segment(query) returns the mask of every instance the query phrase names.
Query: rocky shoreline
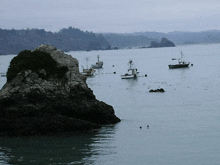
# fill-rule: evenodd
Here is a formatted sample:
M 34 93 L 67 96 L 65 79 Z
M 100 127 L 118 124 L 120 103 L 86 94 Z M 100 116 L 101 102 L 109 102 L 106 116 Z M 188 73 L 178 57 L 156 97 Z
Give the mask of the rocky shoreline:
M 58 135 L 67 132 L 75 132 L 89 130 L 99 128 L 104 124 L 114 124 L 120 122 L 120 119 L 115 115 L 113 107 L 103 102 L 96 99 L 91 89 L 87 86 L 85 77 L 79 73 L 78 60 L 60 50 L 58 50 L 54 47 L 49 45 L 41 45 L 32 51 L 21 51 L 11 62 L 7 74 L 7 82 L 0 91 L 0 132 L 2 136 L 21 136 L 52 135 Z M 55 67 L 51 69 L 52 65 Z

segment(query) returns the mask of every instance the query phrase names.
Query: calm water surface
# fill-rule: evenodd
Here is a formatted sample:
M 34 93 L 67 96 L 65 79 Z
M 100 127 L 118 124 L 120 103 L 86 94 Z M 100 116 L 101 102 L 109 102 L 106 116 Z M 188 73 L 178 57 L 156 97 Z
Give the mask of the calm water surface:
M 108 51 L 72 52 L 67 52 L 79 60 L 80 71 L 82 71 L 82 66 L 87 67 L 86 58 L 89 58 L 88 65 L 95 63 L 97 59 L 97 55 L 100 55 L 100 59 L 104 62 L 103 69 L 97 70 L 95 76 L 87 79 L 88 86 L 92 89 L 97 99 L 105 102 L 113 106 L 116 114 L 122 121 L 115 125 L 107 125 L 97 132 L 86 135 L 81 135 L 77 137 L 43 137 L 21 138 L 0 138 L 0 164 L 105 164 L 109 165 L 122 164 L 126 164 L 173 165 L 193 165 L 197 164 L 202 165 L 216 165 L 220 163 L 220 101 L 220 44 L 214 44 L 212 45 L 200 45 L 180 46 L 173 48 L 143 49 L 112 50 Z M 119 76 L 126 73 L 128 67 L 127 63 L 131 58 L 140 72 L 138 79 L 134 80 L 122 80 Z M 180 51 L 183 51 L 185 59 L 194 64 L 188 68 L 180 69 L 169 69 L 168 64 L 176 62 L 170 59 L 180 57 Z M 15 56 L 11 55 L 0 56 L 0 66 L 1 72 L 6 72 L 10 61 Z M 166 93 L 149 93 L 149 89 L 156 89 L 163 88 Z M 5 84 L 6 78 L 0 77 L 0 84 L 1 88 Z

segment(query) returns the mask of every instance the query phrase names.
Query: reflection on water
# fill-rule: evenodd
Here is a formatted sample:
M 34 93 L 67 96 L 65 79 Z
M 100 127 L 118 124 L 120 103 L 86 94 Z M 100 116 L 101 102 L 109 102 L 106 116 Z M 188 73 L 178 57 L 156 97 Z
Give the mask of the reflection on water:
M 114 137 L 114 126 L 111 125 L 103 127 L 98 133 L 93 133 L 84 135 L 80 135 L 76 137 L 43 137 L 21 138 L 0 138 L 0 164 L 6 164 L 4 165 L 11 164 L 49 164 L 90 164 L 94 163 L 96 156 L 106 154 L 113 154 L 112 149 L 107 147 L 110 142 Z M 107 145 L 103 145 L 104 142 Z M 103 147 L 100 146 L 107 146 Z
M 10 158 L 3 152 L 1 151 L 3 151 L 1 146 L 0 149 L 0 164 L 7 164 L 7 162 L 8 162 Z M 7 148 L 6 150 L 8 150 Z
M 106 125 L 108 126 L 103 126 L 99 133 L 92 137 L 93 144 L 92 142 L 90 145 L 91 151 L 90 149 L 91 154 L 90 157 L 85 157 L 82 162 L 83 162 L 86 164 L 90 164 L 97 163 L 97 160 L 101 160 L 105 155 L 116 155 L 116 152 L 117 146 L 115 146 L 114 142 L 115 138 L 115 134 L 116 128 L 117 125 Z

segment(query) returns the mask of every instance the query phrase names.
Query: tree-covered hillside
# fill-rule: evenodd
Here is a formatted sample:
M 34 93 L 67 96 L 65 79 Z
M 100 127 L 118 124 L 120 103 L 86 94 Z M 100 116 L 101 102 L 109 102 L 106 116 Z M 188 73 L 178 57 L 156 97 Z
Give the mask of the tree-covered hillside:
M 192 44 L 209 43 L 220 43 L 220 31 L 218 30 L 209 30 L 211 31 L 193 32 L 178 32 L 178 31 L 166 33 L 156 32 L 144 32 L 124 33 L 103 33 L 103 35 L 110 44 L 114 47 L 116 46 L 121 48 L 132 47 L 147 47 L 151 45 L 151 41 L 152 42 L 154 43 L 159 41 L 163 38 L 166 38 L 171 41 L 176 45 Z
M 103 50 L 109 48 L 110 46 L 109 44 L 101 34 L 96 34 L 92 32 L 84 32 L 79 29 L 78 29 L 70 27 L 67 29 L 65 28 L 56 33 L 48 32 L 47 32 L 43 29 L 36 29 L 16 30 L 14 29 L 10 30 L 6 30 L 0 29 L 0 54 L 16 54 L 25 49 L 27 49 L 31 50 L 38 46 L 42 44 L 49 44 L 54 46 L 64 51 L 85 50 Z
M 166 33 L 154 32 L 140 32 L 132 33 L 129 35 L 136 36 L 145 36 L 150 38 L 154 38 L 158 40 L 159 40 L 164 37 L 167 38 L 173 42 L 177 45 L 188 44 L 192 44 L 209 43 L 220 43 L 220 31 L 218 30 L 209 30 L 211 31 L 193 32 L 178 32 L 178 31 Z
M 128 33 L 129 34 L 122 34 L 110 33 L 106 33 L 104 34 L 103 34 L 106 40 L 110 43 L 112 47 L 126 48 L 133 47 L 145 47 L 150 45 L 152 41 L 157 41 L 157 39 L 150 38 L 146 36 L 142 35 L 139 35 L 135 36 Z
M 50 32 L 47 32 L 43 29 L 36 29 L 16 30 L 14 29 L 10 30 L 6 30 L 0 29 L 0 54 L 17 54 L 21 51 L 27 49 L 31 50 L 38 46 L 42 44 L 49 44 L 54 46 L 64 51 L 89 50 L 100 50 L 111 49 L 111 47 L 123 48 L 138 47 L 146 47 L 150 46 L 152 42 L 159 42 L 162 38 L 166 38 L 171 41 L 176 45 L 185 44 L 215 43 L 220 43 L 220 31 L 216 30 L 211 31 L 195 32 L 172 32 L 168 33 L 152 32 L 146 32 L 124 33 L 108 33 L 94 34 L 96 33 L 86 31 L 86 32 L 80 30 L 80 29 L 70 27 L 62 29 L 58 32 L 54 33 Z

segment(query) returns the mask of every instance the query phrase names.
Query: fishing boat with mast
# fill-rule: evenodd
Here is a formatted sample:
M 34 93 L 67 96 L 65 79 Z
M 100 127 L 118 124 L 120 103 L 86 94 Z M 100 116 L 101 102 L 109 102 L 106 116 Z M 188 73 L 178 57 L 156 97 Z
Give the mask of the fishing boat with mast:
M 134 68 L 133 66 L 134 64 L 132 60 L 129 60 L 128 64 L 129 66 L 128 72 L 126 74 L 122 75 L 121 76 L 122 79 L 134 79 L 138 77 L 139 72 L 137 72 L 137 68 Z
M 99 60 L 95 63 L 97 64 L 92 64 L 91 67 L 95 69 L 102 68 L 103 64 L 103 62 L 101 61 L 99 61 L 100 56 L 98 54 L 97 59 Z
M 189 66 L 190 62 L 186 62 L 182 60 L 183 56 L 182 50 L 181 52 L 181 57 L 182 58 L 178 59 L 178 64 L 171 64 L 167 66 L 171 69 L 182 68 L 190 67 Z M 176 60 L 174 57 L 172 60 Z

